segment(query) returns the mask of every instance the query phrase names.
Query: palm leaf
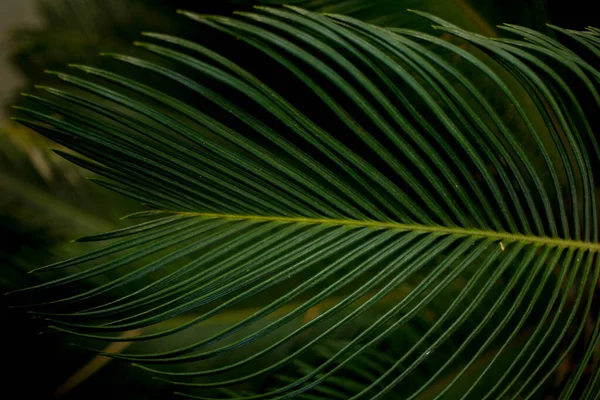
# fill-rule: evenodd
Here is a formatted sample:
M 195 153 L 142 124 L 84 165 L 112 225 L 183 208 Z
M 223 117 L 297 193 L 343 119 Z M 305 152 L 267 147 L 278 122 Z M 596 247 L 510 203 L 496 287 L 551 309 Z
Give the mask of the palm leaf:
M 108 179 L 98 184 L 148 204 L 153 210 L 131 216 L 150 220 L 132 227 L 82 239 L 86 241 L 113 241 L 102 249 L 36 270 L 40 273 L 89 264 L 69 276 L 15 292 L 41 297 L 28 305 L 33 313 L 51 319 L 51 329 L 98 341 L 150 341 L 145 351 L 114 354 L 189 390 L 189 398 L 220 398 L 207 389 L 233 387 L 223 394 L 240 398 L 421 398 L 529 398 L 554 389 L 564 398 L 594 398 L 599 382 L 597 365 L 600 319 L 593 301 L 600 270 L 595 172 L 600 165 L 600 153 L 596 135 L 599 105 L 598 32 L 563 31 L 567 45 L 521 27 L 506 26 L 526 40 L 495 40 L 463 30 L 429 14 L 420 13 L 456 39 L 449 43 L 438 37 L 406 29 L 383 29 L 343 15 L 321 15 L 293 7 L 265 8 L 233 18 L 182 13 L 222 34 L 236 37 L 245 55 L 238 63 L 235 52 L 217 51 L 171 35 L 146 33 L 151 42 L 136 43 L 153 54 L 152 60 L 111 53 L 107 56 L 137 68 L 189 91 L 197 99 L 193 104 L 120 73 L 74 64 L 88 76 L 50 72 L 79 91 L 40 87 L 42 93 L 26 97 L 38 106 L 19 106 L 17 120 L 83 156 L 62 153 L 65 158 Z M 121 276 L 90 291 L 72 291 L 81 280 L 122 270 Z M 385 342 L 398 345 L 369 370 L 364 361 Z M 337 342 L 318 366 L 306 361 L 328 339 Z M 260 387 L 261 379 L 292 364 L 297 366 L 277 383 Z M 577 365 L 564 377 L 551 380 L 573 356 Z M 182 66 L 176 71 L 155 61 L 157 55 Z M 143 334 L 125 338 L 110 334 L 140 329 Z M 343 383 L 359 370 L 362 384 Z M 112 294 L 117 288 L 129 288 L 127 295 Z
M 43 281 L 41 276 L 27 276 L 26 272 L 44 263 L 48 263 L 75 256 L 82 251 L 70 246 L 65 246 L 65 241 L 77 236 L 86 235 L 123 226 L 125 221 L 116 224 L 119 215 L 140 209 L 134 202 L 100 188 L 82 179 L 89 173 L 55 154 L 48 148 L 52 143 L 34 132 L 15 124 L 8 124 L 0 132 L 0 216 L 3 238 L 0 257 L 4 265 L 12 267 L 1 277 L 3 292 Z M 95 244 L 90 244 L 87 249 L 93 249 Z
M 21 220 L 28 230 L 47 234 L 47 241 L 63 242 L 72 239 L 73 235 L 82 235 L 117 228 L 114 220 L 124 213 L 135 211 L 138 207 L 122 197 L 101 190 L 83 179 L 88 173 L 65 160 L 47 148 L 54 143 L 18 125 L 10 124 L 0 132 L 0 190 L 3 194 L 1 203 L 2 213 Z

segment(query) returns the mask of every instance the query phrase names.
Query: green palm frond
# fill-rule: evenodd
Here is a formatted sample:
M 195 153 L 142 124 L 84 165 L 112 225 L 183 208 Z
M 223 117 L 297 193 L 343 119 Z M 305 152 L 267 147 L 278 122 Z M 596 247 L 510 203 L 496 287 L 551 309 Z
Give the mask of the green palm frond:
M 82 155 L 60 153 L 67 159 L 106 178 L 96 183 L 149 205 L 153 209 L 129 217 L 148 219 L 139 225 L 84 238 L 79 241 L 111 241 L 103 248 L 36 270 L 40 273 L 87 265 L 65 277 L 19 291 L 35 300 L 19 305 L 51 320 L 51 329 L 98 341 L 149 341 L 144 350 L 111 355 L 132 362 L 181 388 L 192 398 L 222 398 L 216 388 L 238 398 L 468 398 L 487 399 L 540 397 L 550 388 L 565 398 L 593 399 L 600 384 L 597 365 L 600 322 L 594 298 L 600 271 L 596 174 L 600 166 L 600 148 L 597 141 L 600 74 L 598 69 L 599 31 L 561 31 L 564 43 L 518 26 L 503 27 L 524 39 L 493 40 L 461 29 L 431 15 L 417 12 L 453 41 L 413 30 L 379 27 L 339 14 L 322 15 L 292 7 L 265 8 L 233 18 L 181 12 L 225 37 L 233 36 L 238 47 L 213 49 L 173 36 L 147 32 L 148 42 L 135 43 L 153 55 L 147 59 L 112 53 L 104 55 L 155 76 L 162 91 L 127 74 L 81 65 L 71 66 L 87 75 L 49 72 L 78 91 L 40 87 L 41 93 L 29 95 L 16 120 Z M 122 270 L 121 276 L 91 290 L 77 291 L 78 281 Z M 309 360 L 326 341 L 335 341 L 319 364 Z M 563 378 L 552 380 L 573 356 L 575 365 Z M 141 330 L 135 337 L 114 336 L 114 332 Z M 359 371 L 363 379 L 353 384 L 343 382 Z M 173 93 L 183 88 L 188 92 L 184 102 Z M 272 375 L 295 365 L 292 373 Z M 278 383 L 260 379 L 282 376 Z
M 48 241 L 64 243 L 75 235 L 85 235 L 117 228 L 115 221 L 120 216 L 140 209 L 135 203 L 113 193 L 107 192 L 84 180 L 89 173 L 58 156 L 49 148 L 53 143 L 31 131 L 15 124 L 9 124 L 0 131 L 0 190 L 2 194 L 0 202 L 1 213 L 18 219 L 32 231 L 36 231 L 46 235 Z
M 31 82 L 24 90 L 31 91 L 34 85 L 49 82 L 43 70 L 61 68 L 68 63 L 81 63 L 105 68 L 107 64 L 97 57 L 98 50 L 136 54 L 129 44 L 139 36 L 140 31 L 168 32 L 193 40 L 201 40 L 205 45 L 211 42 L 212 36 L 191 22 L 184 21 L 175 13 L 175 9 L 184 9 L 204 14 L 228 15 L 235 10 L 251 10 L 253 5 L 262 4 L 280 5 L 289 3 L 283 0 L 155 0 L 150 2 L 141 0 L 37 0 L 42 25 L 38 28 L 20 28 L 11 32 L 9 46 L 9 61 Z M 293 3 L 311 11 L 340 13 L 383 26 L 402 26 L 420 30 L 429 28 L 427 21 L 407 12 L 408 7 L 432 12 L 480 33 L 489 34 L 494 31 L 494 21 L 500 22 L 505 20 L 486 21 L 480 14 L 489 18 L 497 13 L 497 8 L 487 4 L 478 4 L 475 10 L 466 0 L 451 0 L 444 2 L 432 0 L 300 0 Z M 524 4 L 522 0 L 514 0 L 519 8 L 535 10 L 536 18 L 543 18 L 546 13 L 530 4 Z M 529 25 L 531 19 L 527 18 L 511 22 Z M 526 0 L 533 3 L 538 1 Z
M 48 147 L 53 144 L 45 138 L 16 124 L 7 124 L 0 131 L 0 214 L 2 242 L 0 248 L 0 260 L 7 268 L 1 279 L 3 292 L 25 286 L 24 282 L 41 282 L 40 276 L 25 275 L 27 271 L 35 268 L 42 263 L 49 263 L 77 255 L 82 250 L 64 244 L 73 237 L 96 233 L 125 226 L 126 221 L 118 221 L 118 216 L 140 210 L 140 206 L 133 201 L 98 187 L 83 178 L 90 173 L 54 154 Z M 90 250 L 97 244 L 88 244 Z M 9 275 L 11 268 L 16 274 Z
M 406 8 L 415 7 L 422 7 L 427 8 L 432 2 L 425 0 L 406 0 L 402 1 L 392 0 L 379 0 L 367 1 L 345 0 L 297 0 L 293 1 L 275 0 L 259 0 L 257 4 L 274 5 L 294 5 L 316 12 L 341 14 L 360 19 L 370 23 L 384 26 L 399 25 L 407 26 L 407 17 Z M 460 6 L 466 4 L 461 0 L 451 0 L 446 6 L 447 9 L 460 9 Z

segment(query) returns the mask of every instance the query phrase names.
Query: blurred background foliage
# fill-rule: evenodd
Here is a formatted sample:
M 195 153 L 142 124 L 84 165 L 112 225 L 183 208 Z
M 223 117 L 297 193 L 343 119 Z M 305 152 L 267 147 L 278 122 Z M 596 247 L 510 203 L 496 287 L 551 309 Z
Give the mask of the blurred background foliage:
M 431 32 L 427 21 L 405 11 L 408 7 L 431 12 L 464 28 L 489 36 L 499 35 L 496 25 L 505 22 L 527 26 L 555 36 L 546 26 L 546 22 L 577 30 L 596 22 L 592 1 L 532 0 L 223 0 L 215 1 L 165 0 L 39 0 L 38 4 L 43 20 L 43 28 L 17 30 L 1 33 L 10 37 L 10 61 L 28 79 L 22 91 L 32 92 L 34 85 L 44 84 L 49 79 L 44 70 L 62 70 L 67 63 L 80 63 L 103 67 L 107 64 L 114 68 L 114 61 L 97 56 L 99 51 L 135 54 L 141 51 L 130 44 L 144 31 L 163 32 L 196 41 L 216 49 L 230 45 L 219 41 L 223 38 L 176 14 L 178 8 L 209 14 L 229 14 L 234 10 L 248 10 L 255 4 L 295 4 L 312 10 L 347 14 L 382 26 L 399 26 Z M 124 226 L 129 223 L 118 218 L 143 208 L 139 203 L 97 186 L 86 180 L 91 174 L 63 159 L 51 151 L 61 147 L 16 124 L 4 122 L 0 128 L 0 258 L 3 268 L 0 278 L 2 292 L 37 283 L 37 276 L 27 275 L 28 270 L 89 250 L 89 244 L 68 245 L 71 239 Z M 172 397 L 172 388 L 160 381 L 149 379 L 149 374 L 119 362 L 111 362 L 102 368 L 102 359 L 68 345 L 70 339 L 60 335 L 37 335 L 44 324 L 9 308 L 3 299 L 2 312 L 6 365 L 8 369 L 3 390 L 27 398 L 46 398 L 59 394 L 64 398 L 162 399 Z M 345 387 L 350 381 L 359 386 L 368 381 L 371 372 L 387 369 L 390 360 L 383 355 L 395 355 L 402 347 L 400 341 L 384 341 L 370 357 L 361 361 L 365 368 L 347 367 L 345 371 L 350 380 L 342 382 L 331 381 L 320 389 L 321 398 L 346 398 Z M 344 343 L 343 338 L 323 345 L 305 360 L 293 364 L 261 383 L 269 387 L 276 386 L 303 370 L 312 368 L 332 351 Z M 414 344 L 424 332 L 412 325 L 397 336 Z M 444 351 L 453 352 L 452 343 L 460 343 L 461 331 Z M 185 335 L 209 335 L 205 327 L 202 333 L 193 330 Z M 85 364 L 92 365 L 89 370 L 100 369 L 96 374 L 85 373 Z M 185 100 L 189 93 L 182 91 L 174 94 Z M 171 92 L 158 82 L 154 86 Z M 11 104 L 18 102 L 16 92 Z M 97 285 L 98 281 L 89 281 L 88 285 Z M 413 379 L 410 384 L 422 385 Z M 434 303 L 430 312 L 436 312 Z

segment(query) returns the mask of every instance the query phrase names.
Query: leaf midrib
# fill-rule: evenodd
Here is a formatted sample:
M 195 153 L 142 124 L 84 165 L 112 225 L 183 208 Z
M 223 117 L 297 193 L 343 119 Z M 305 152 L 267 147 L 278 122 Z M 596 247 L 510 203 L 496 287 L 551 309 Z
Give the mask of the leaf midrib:
M 430 233 L 438 233 L 444 235 L 454 235 L 485 238 L 499 241 L 514 242 L 522 242 L 562 248 L 569 248 L 579 250 L 588 250 L 592 252 L 600 252 L 600 243 L 578 240 L 519 234 L 486 230 L 461 228 L 457 227 L 430 226 L 415 224 L 408 224 L 393 222 L 367 221 L 344 219 L 293 217 L 252 215 L 231 214 L 188 212 L 174 212 L 178 214 L 202 218 L 215 218 L 235 220 L 246 220 L 262 222 L 301 223 L 305 224 L 356 227 L 367 227 L 383 229 L 393 229 L 401 231 L 406 231 Z

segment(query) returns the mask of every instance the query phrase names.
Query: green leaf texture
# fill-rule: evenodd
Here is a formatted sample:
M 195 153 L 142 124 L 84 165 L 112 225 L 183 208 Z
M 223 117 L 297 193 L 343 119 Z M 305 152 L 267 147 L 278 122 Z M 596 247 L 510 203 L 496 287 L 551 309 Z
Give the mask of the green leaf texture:
M 73 73 L 48 71 L 75 90 L 40 87 L 17 112 L 16 120 L 82 155 L 60 152 L 65 158 L 107 179 L 96 183 L 147 204 L 152 210 L 129 216 L 145 221 L 124 229 L 84 238 L 79 241 L 108 241 L 104 248 L 36 270 L 41 273 L 78 266 L 76 273 L 13 293 L 18 305 L 50 320 L 51 329 L 98 341 L 148 341 L 148 346 L 111 356 L 131 362 L 172 383 L 189 398 L 417 399 L 430 398 L 477 399 L 540 398 L 550 390 L 561 399 L 594 399 L 600 391 L 597 350 L 600 339 L 597 297 L 600 268 L 596 190 L 600 159 L 597 133 L 600 128 L 600 33 L 594 27 L 582 32 L 556 29 L 557 40 L 519 26 L 501 26 L 517 39 L 492 39 L 466 31 L 429 14 L 414 12 L 434 23 L 440 37 L 401 28 L 383 28 L 338 14 L 318 14 L 292 7 L 265 8 L 231 17 L 199 15 L 181 11 L 213 35 L 222 35 L 223 47 L 211 48 L 166 34 L 145 33 L 147 40 L 135 44 L 153 54 L 151 61 L 122 54 L 104 54 L 125 66 L 117 72 L 75 64 Z M 87 291 L 78 290 L 78 281 L 118 271 L 118 277 Z M 172 85 L 173 92 L 154 90 L 152 82 L 136 80 L 136 69 Z M 156 55 L 181 66 L 177 71 L 159 64 Z M 119 337 L 120 331 L 142 332 L 134 337 Z

